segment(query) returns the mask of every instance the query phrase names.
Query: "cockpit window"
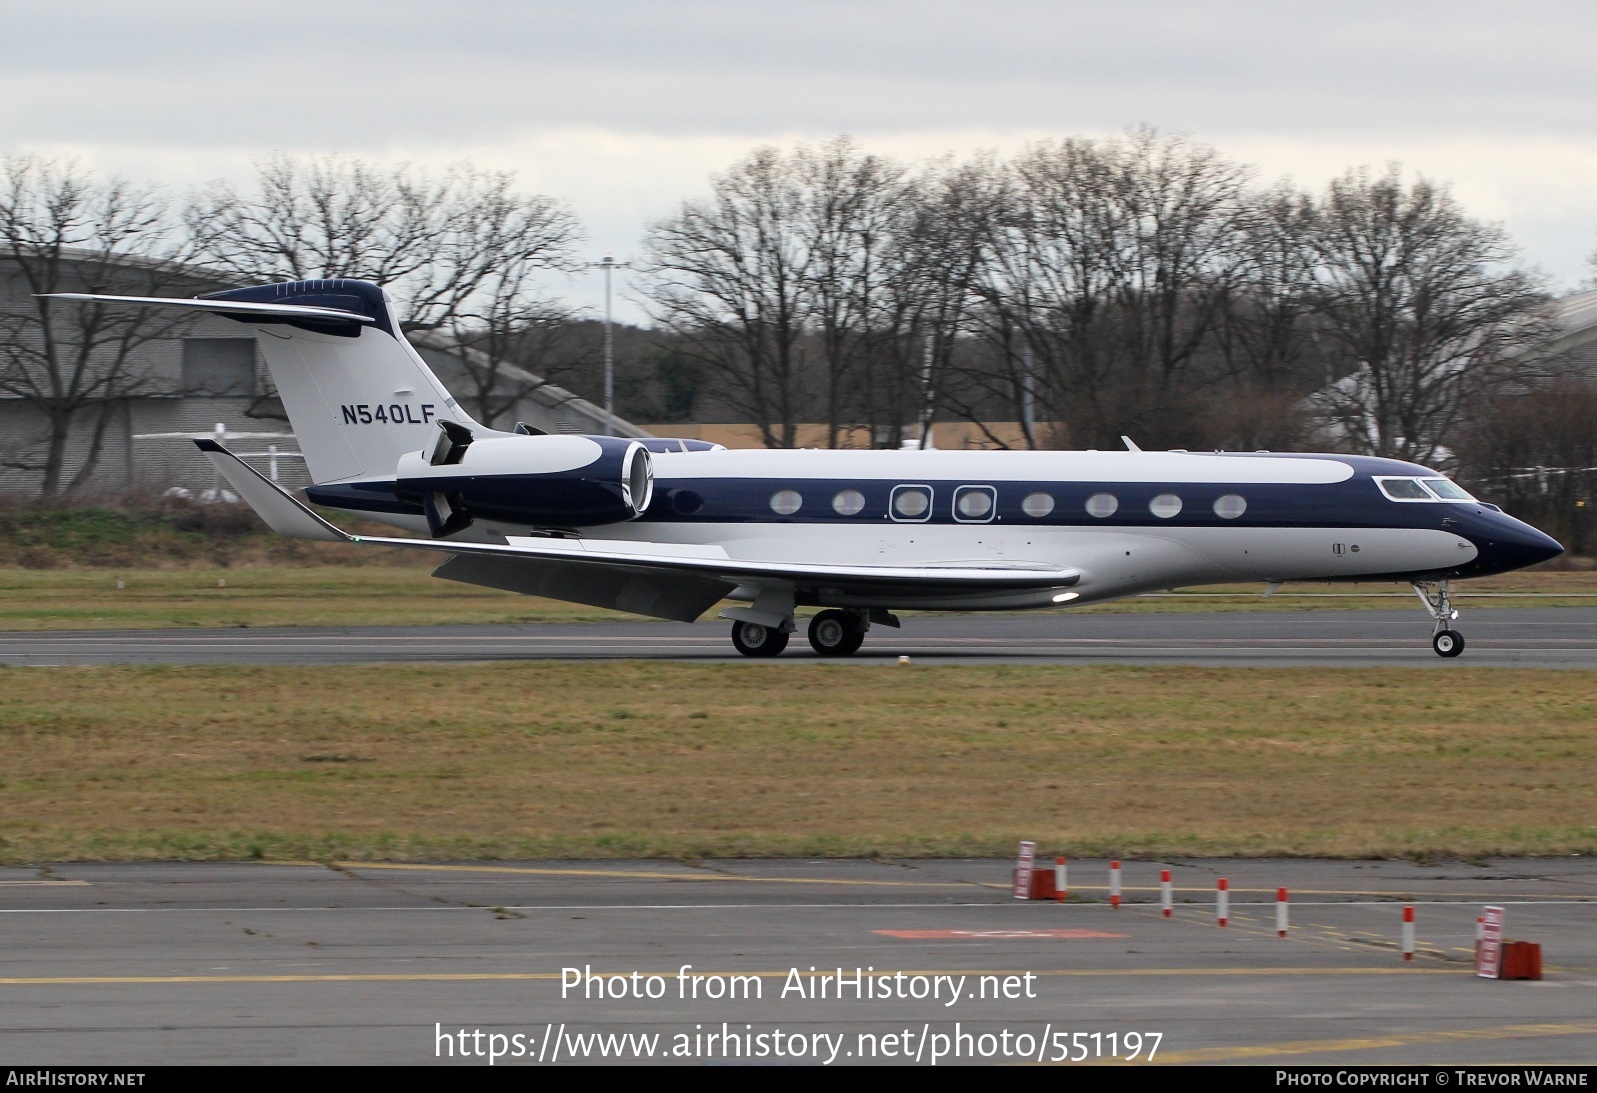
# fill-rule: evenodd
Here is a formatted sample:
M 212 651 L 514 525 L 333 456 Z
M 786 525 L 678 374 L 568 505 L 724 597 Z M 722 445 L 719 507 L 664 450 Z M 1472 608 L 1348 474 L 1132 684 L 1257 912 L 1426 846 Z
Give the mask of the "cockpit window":
M 1434 500 L 1417 479 L 1407 478 L 1381 478 L 1376 480 L 1387 497 L 1395 501 L 1429 501 Z
M 1431 491 L 1444 500 L 1454 500 L 1469 501 L 1474 499 L 1468 493 L 1450 480 L 1443 478 L 1427 478 L 1422 481 Z

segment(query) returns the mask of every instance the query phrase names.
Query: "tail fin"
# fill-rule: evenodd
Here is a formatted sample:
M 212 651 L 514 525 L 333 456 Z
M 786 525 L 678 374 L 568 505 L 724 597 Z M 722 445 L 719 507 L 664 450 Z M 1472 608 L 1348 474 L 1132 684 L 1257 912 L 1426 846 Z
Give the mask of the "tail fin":
M 373 283 L 338 279 L 280 283 L 219 292 L 199 298 L 210 309 L 255 327 L 261 349 L 315 483 L 394 475 L 400 454 L 425 448 L 437 432 L 439 418 L 453 420 L 480 431 L 402 334 L 387 293 Z M 290 307 L 327 309 L 350 316 L 345 320 L 301 317 L 286 310 Z M 228 312 L 226 303 L 283 306 L 279 314 L 264 309 Z

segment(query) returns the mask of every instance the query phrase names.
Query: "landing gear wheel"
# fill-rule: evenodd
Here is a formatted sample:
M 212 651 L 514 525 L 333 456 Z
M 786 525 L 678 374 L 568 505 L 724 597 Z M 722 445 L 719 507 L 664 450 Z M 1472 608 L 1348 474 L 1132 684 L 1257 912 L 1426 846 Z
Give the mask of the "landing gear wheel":
M 856 616 L 848 612 L 837 610 L 826 610 L 811 618 L 808 630 L 808 640 L 817 654 L 828 657 L 837 657 L 851 655 L 859 649 L 864 639 L 865 633 Z
M 1450 629 L 1444 629 L 1434 634 L 1432 642 L 1433 648 L 1439 656 L 1450 658 L 1459 656 L 1465 649 L 1465 638 L 1460 632 Z
M 734 622 L 732 629 L 732 642 L 740 654 L 750 657 L 774 657 L 780 654 L 788 645 L 790 634 L 784 631 L 750 622 Z

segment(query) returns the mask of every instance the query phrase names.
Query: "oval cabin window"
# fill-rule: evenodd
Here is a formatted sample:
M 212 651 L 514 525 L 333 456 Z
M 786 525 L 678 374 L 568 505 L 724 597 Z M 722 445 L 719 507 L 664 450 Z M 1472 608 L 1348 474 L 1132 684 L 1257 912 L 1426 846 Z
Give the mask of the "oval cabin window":
M 910 520 L 924 516 L 930 508 L 930 496 L 926 490 L 918 488 L 901 488 L 894 493 L 893 510 L 899 516 Z
M 1100 493 L 1089 497 L 1086 503 L 1086 510 L 1091 516 L 1102 519 L 1113 515 L 1118 510 L 1118 500 L 1114 495 L 1106 493 Z
M 995 491 L 992 487 L 980 486 L 966 486 L 956 491 L 954 504 L 956 516 L 959 520 L 969 522 L 983 522 L 992 518 L 995 507 Z
M 770 508 L 779 515 L 791 515 L 797 512 L 802 506 L 803 500 L 801 495 L 794 490 L 784 489 L 773 494 L 770 500 Z
M 1155 496 L 1149 504 L 1150 511 L 1156 518 L 1169 520 L 1178 514 L 1182 508 L 1182 500 L 1177 495 L 1166 493 Z
M 1228 494 L 1220 497 L 1215 501 L 1213 507 L 1216 514 L 1223 519 L 1232 520 L 1239 518 L 1246 510 L 1248 504 L 1242 496 L 1234 494 Z

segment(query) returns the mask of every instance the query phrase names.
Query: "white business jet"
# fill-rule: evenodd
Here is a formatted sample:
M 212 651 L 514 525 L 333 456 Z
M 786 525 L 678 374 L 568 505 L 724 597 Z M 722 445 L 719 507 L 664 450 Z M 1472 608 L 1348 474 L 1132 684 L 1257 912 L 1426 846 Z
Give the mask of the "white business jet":
M 187 299 L 60 295 L 213 312 L 253 327 L 312 476 L 310 501 L 404 529 L 418 538 L 355 536 L 339 530 L 211 438 L 196 441 L 220 474 L 277 531 L 289 536 L 420 549 L 450 555 L 434 574 L 446 579 L 687 622 L 726 599 L 735 648 L 748 657 L 777 656 L 787 646 L 799 606 L 824 608 L 809 620 L 809 643 L 823 657 L 853 654 L 873 624 L 897 627 L 896 609 L 987 610 L 1078 605 L 1175 587 L 1231 581 L 1410 581 L 1433 621 L 1433 649 L 1446 658 L 1463 652 L 1450 582 L 1529 566 L 1562 553 L 1561 545 L 1424 466 L 1386 459 L 1320 454 L 1112 451 L 729 450 L 700 441 L 502 432 L 474 422 L 402 336 L 388 296 L 377 285 L 355 280 L 316 280 L 258 286 Z

